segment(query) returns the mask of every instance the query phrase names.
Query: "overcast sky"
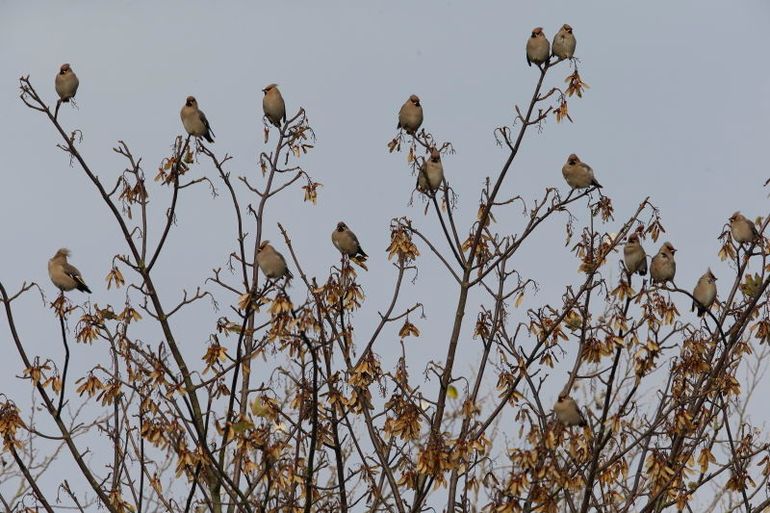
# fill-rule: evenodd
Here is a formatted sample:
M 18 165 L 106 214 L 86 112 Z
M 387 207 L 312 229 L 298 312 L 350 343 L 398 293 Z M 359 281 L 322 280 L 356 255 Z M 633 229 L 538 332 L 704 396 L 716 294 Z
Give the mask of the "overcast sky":
M 69 166 L 67 156 L 55 147 L 59 137 L 43 116 L 26 108 L 18 98 L 18 77 L 28 74 L 37 91 L 54 104 L 53 79 L 61 63 L 69 62 L 80 78 L 76 110 L 65 105 L 59 116 L 64 126 L 83 130 L 82 153 L 106 185 L 112 183 L 126 165 L 110 148 L 125 140 L 151 177 L 182 128 L 178 113 L 187 95 L 195 95 L 218 136 L 212 150 L 236 156 L 229 168 L 235 174 L 257 176 L 256 156 L 262 149 L 261 88 L 277 81 L 291 113 L 303 105 L 319 140 L 302 165 L 322 184 L 317 207 L 302 202 L 302 190 L 289 191 L 271 205 L 265 235 L 286 251 L 274 223 L 286 225 L 309 273 L 322 278 L 339 258 L 328 237 L 337 221 L 346 220 L 371 256 L 369 272 L 359 275 L 369 298 L 357 332 L 366 334 L 390 296 L 394 273 L 385 256 L 390 218 L 406 215 L 439 241 L 435 217 L 423 215 L 421 203 L 407 205 L 414 183 L 403 154 L 389 154 L 385 144 L 396 134 L 396 112 L 410 93 L 421 96 L 427 127 L 439 141 L 452 141 L 457 153 L 444 158 L 445 175 L 459 195 L 458 216 L 464 231 L 475 214 L 484 177 L 497 174 L 507 154 L 494 143 L 493 128 L 513 122 L 514 106 L 529 101 L 538 71 L 525 65 L 524 46 L 532 27 L 542 26 L 549 39 L 565 21 L 574 27 L 581 76 L 591 86 L 583 98 L 569 101 L 574 124 L 548 121 L 541 134 L 531 129 L 506 183 L 505 194 L 534 199 L 549 185 L 567 191 L 559 169 L 572 151 L 590 164 L 614 203 L 619 226 L 647 195 L 661 209 L 667 237 L 679 250 L 677 284 L 689 289 L 709 265 L 726 288 L 731 271 L 718 263 L 719 235 L 730 213 L 739 209 L 752 218 L 768 210 L 767 190 L 761 187 L 770 174 L 764 155 L 770 141 L 770 73 L 764 59 L 770 5 L 763 1 L 539 2 L 275 2 L 265 3 L 159 2 L 0 2 L 0 147 L 3 157 L 0 179 L 0 281 L 11 291 L 26 281 L 37 281 L 51 298 L 56 293 L 47 276 L 46 261 L 64 245 L 94 291 L 91 302 L 121 304 L 125 291 L 106 291 L 104 280 L 113 255 L 127 251 L 108 211 L 81 170 Z M 163 301 L 169 305 L 201 282 L 213 267 L 223 266 L 234 246 L 231 204 L 201 187 L 183 193 L 177 225 L 156 271 Z M 444 356 L 457 290 L 423 246 L 419 279 L 407 288 L 401 307 L 419 299 L 426 304 L 427 320 L 415 319 L 424 336 L 412 342 L 412 373 L 420 375 L 428 358 Z M 564 218 L 548 223 L 513 262 L 521 273 L 540 282 L 540 294 L 525 301 L 525 308 L 558 301 L 565 284 L 583 280 L 564 242 Z M 32 294 L 16 304 L 17 323 L 33 354 L 62 359 L 56 317 Z M 206 302 L 179 317 L 176 323 L 196 359 L 218 314 Z M 0 390 L 24 405 L 29 387 L 15 378 L 22 370 L 1 315 L 0 336 L 7 357 L 0 359 Z M 479 343 L 463 339 L 457 368 L 466 371 L 475 360 Z M 503 231 L 516 232 L 523 222 L 517 209 L 496 217 Z M 152 206 L 160 220 L 169 195 L 152 182 Z M 570 70 L 563 64 L 547 77 L 547 86 L 560 85 Z M 203 159 L 192 173 L 210 176 L 220 188 L 214 169 Z M 385 354 L 398 339 L 393 333 L 377 350 Z M 85 355 L 89 349 L 78 345 L 76 354 Z M 471 327 L 476 312 L 465 317 Z M 658 247 L 647 241 L 648 254 Z

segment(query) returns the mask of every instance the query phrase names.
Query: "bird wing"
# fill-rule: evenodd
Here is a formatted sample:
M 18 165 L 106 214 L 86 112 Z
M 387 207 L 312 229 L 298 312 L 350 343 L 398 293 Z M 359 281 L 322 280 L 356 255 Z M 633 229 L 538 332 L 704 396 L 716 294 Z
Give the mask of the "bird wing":
M 209 133 L 214 137 L 214 133 L 210 126 L 210 124 L 207 118 L 204 113 L 204 112 L 199 110 L 198 113 L 199 111 L 200 120 L 202 121 L 206 128 Z
M 80 271 L 75 267 L 68 263 L 64 263 L 62 267 L 64 273 L 75 281 L 78 285 L 86 290 L 89 290 L 81 275 Z

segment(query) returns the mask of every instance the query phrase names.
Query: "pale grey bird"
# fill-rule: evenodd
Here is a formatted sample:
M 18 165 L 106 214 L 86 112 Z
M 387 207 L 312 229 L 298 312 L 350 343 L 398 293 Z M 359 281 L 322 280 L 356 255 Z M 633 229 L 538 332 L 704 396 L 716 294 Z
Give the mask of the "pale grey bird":
M 653 283 L 664 284 L 668 281 L 673 281 L 676 271 L 676 263 L 674 259 L 674 253 L 677 251 L 670 242 L 665 242 L 661 247 L 656 255 L 652 258 L 650 266 L 650 272 Z
M 561 59 L 569 59 L 573 57 L 576 47 L 576 40 L 571 26 L 565 23 L 554 37 L 552 47 L 552 54 Z
M 423 111 L 419 97 L 413 94 L 408 98 L 399 111 L 397 128 L 402 128 L 410 135 L 414 135 L 420 127 L 423 121 Z
M 344 255 L 351 257 L 360 256 L 362 260 L 365 260 L 368 256 L 363 250 L 356 236 L 344 222 L 339 222 L 331 235 L 331 239 L 335 247 Z
M 85 283 L 79 270 L 75 267 L 68 263 L 67 259 L 70 254 L 69 250 L 65 248 L 61 248 L 56 253 L 48 262 L 48 270 L 49 276 L 54 285 L 62 291 L 70 291 L 74 289 L 85 292 L 91 293 L 91 291 Z
M 630 276 L 637 273 L 642 276 L 646 275 L 648 270 L 647 257 L 646 253 L 640 242 L 639 234 L 635 232 L 630 235 L 627 242 L 624 247 L 624 261 L 625 267 Z
M 290 280 L 293 276 L 289 270 L 285 259 L 282 254 L 277 251 L 266 239 L 260 244 L 257 256 L 257 263 L 261 271 L 269 278 L 274 279 L 278 279 L 285 276 Z
M 576 426 L 582 427 L 588 425 L 582 413 L 575 400 L 569 396 L 560 395 L 553 408 L 555 414 L 558 421 L 567 427 Z
M 276 84 L 273 83 L 266 86 L 263 90 L 264 94 L 263 101 L 263 110 L 265 115 L 273 125 L 280 128 L 282 122 L 285 122 L 286 118 L 286 109 L 284 100 Z
M 574 189 L 582 189 L 594 186 L 598 188 L 603 188 L 595 178 L 593 170 L 590 166 L 582 162 L 575 153 L 569 155 L 568 159 L 562 169 L 563 176 L 570 187 Z
M 691 311 L 697 310 L 697 315 L 702 318 L 716 299 L 717 292 L 716 283 L 717 279 L 709 268 L 699 279 L 694 289 L 693 294 L 694 300 L 692 304 Z
M 753 221 L 750 220 L 737 211 L 729 218 L 730 229 L 733 240 L 740 244 L 753 242 L 757 240 L 759 236 L 759 233 Z
M 79 85 L 79 81 L 76 75 L 68 63 L 66 63 L 61 65 L 59 73 L 55 76 L 55 89 L 59 97 L 61 102 L 69 102 L 75 95 Z
M 429 158 L 424 161 L 418 173 L 417 182 L 417 189 L 421 192 L 425 193 L 434 192 L 438 190 L 443 180 L 444 175 L 443 166 L 439 152 L 436 148 L 432 148 Z
M 189 135 L 197 137 L 202 137 L 210 143 L 214 143 L 214 135 L 209 123 L 204 113 L 198 107 L 197 100 L 192 96 L 188 96 L 181 110 L 180 115 L 183 125 Z
M 530 67 L 532 63 L 539 65 L 545 63 L 549 60 L 550 52 L 550 44 L 543 31 L 542 27 L 537 27 L 532 30 L 531 37 L 527 39 L 526 52 L 527 62 Z

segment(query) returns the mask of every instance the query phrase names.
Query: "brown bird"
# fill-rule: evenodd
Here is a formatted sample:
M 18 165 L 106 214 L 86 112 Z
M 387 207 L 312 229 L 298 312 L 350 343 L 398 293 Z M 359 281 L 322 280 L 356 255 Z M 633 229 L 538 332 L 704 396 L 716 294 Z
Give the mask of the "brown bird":
M 263 110 L 265 115 L 272 124 L 277 127 L 280 128 L 282 122 L 285 122 L 286 118 L 286 109 L 284 100 L 276 84 L 268 84 L 263 90 L 264 94 L 263 101 Z
M 417 189 L 426 194 L 437 191 L 442 183 L 444 175 L 443 166 L 439 151 L 434 148 L 431 150 L 430 157 L 423 162 L 417 177 Z
M 759 236 L 759 233 L 753 221 L 750 220 L 737 211 L 729 218 L 730 229 L 733 240 L 740 244 L 747 243 L 751 243 L 757 240 Z
M 79 270 L 75 267 L 68 263 L 67 259 L 70 254 L 69 250 L 65 248 L 61 248 L 56 253 L 48 262 L 48 270 L 49 276 L 54 285 L 62 291 L 70 291 L 74 289 L 85 292 L 91 293 L 91 291 L 85 283 Z
M 563 176 L 570 187 L 574 189 L 582 189 L 594 186 L 598 188 L 603 188 L 595 178 L 593 170 L 590 166 L 582 162 L 575 153 L 569 155 L 568 159 L 562 169 Z
M 653 283 L 664 284 L 668 281 L 673 281 L 676 271 L 676 263 L 674 259 L 674 253 L 677 251 L 670 242 L 665 242 L 661 247 L 656 255 L 652 258 L 650 266 L 650 272 Z
M 575 400 L 567 395 L 560 395 L 553 408 L 555 414 L 558 421 L 567 427 L 576 426 L 585 427 L 587 423 Z
M 362 260 L 365 260 L 368 256 L 363 250 L 356 236 L 344 222 L 339 222 L 331 235 L 331 239 L 335 247 L 344 255 L 350 257 L 360 256 Z
M 527 40 L 526 51 L 527 62 L 530 67 L 532 63 L 539 65 L 547 62 L 549 60 L 550 52 L 550 44 L 544 34 L 542 27 L 537 27 L 532 30 L 531 37 Z
M 702 318 L 716 299 L 717 291 L 715 283 L 717 279 L 709 268 L 699 279 L 693 292 L 694 300 L 692 304 L 691 311 L 694 311 L 697 307 L 697 315 Z
M 561 59 L 568 59 L 573 58 L 576 47 L 576 40 L 571 26 L 565 23 L 554 37 L 552 47 L 552 53 Z
M 646 275 L 648 269 L 646 253 L 640 242 L 640 239 L 638 233 L 633 233 L 629 236 L 628 241 L 624 247 L 624 261 L 625 267 L 630 276 L 636 273 L 642 276 Z
M 275 250 L 273 246 L 269 244 L 269 241 L 265 240 L 260 244 L 257 256 L 257 263 L 261 271 L 269 278 L 274 279 L 278 279 L 285 276 L 289 280 L 294 278 L 289 270 L 285 259 L 282 254 Z
M 419 97 L 413 94 L 408 99 L 403 105 L 399 111 L 397 128 L 402 128 L 410 135 L 414 135 L 422 124 L 423 120 L 423 111 Z
M 180 115 L 183 125 L 189 135 L 197 137 L 202 137 L 210 143 L 214 142 L 213 138 L 214 134 L 204 113 L 198 107 L 197 100 L 192 96 L 188 96 L 184 105 L 181 110 Z
M 75 95 L 79 85 L 79 81 L 76 75 L 72 70 L 70 64 L 66 63 L 61 65 L 59 73 L 55 76 L 55 89 L 59 97 L 61 102 L 69 102 Z

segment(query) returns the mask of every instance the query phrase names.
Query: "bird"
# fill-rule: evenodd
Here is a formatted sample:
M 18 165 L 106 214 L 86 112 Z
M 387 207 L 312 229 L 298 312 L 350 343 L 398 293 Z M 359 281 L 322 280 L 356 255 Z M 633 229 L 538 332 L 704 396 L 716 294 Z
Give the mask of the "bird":
M 564 24 L 554 37 L 552 45 L 552 54 L 561 59 L 569 59 L 573 57 L 576 47 L 576 41 L 572 27 L 568 24 Z
M 548 62 L 550 53 L 550 44 L 544 34 L 542 27 L 537 27 L 532 30 L 531 37 L 527 40 L 526 51 L 527 62 L 530 67 L 534 63 L 538 65 Z
M 202 137 L 208 142 L 212 144 L 214 135 L 209 123 L 203 111 L 199 110 L 197 100 L 192 96 L 188 96 L 181 110 L 180 115 L 183 125 L 189 135 L 197 137 Z
M 292 274 L 289 270 L 285 259 L 282 254 L 275 250 L 268 240 L 264 240 L 260 245 L 257 255 L 257 263 L 260 269 L 268 278 L 277 279 L 285 277 L 289 280 L 293 278 Z
M 694 300 L 692 304 L 691 311 L 697 310 L 698 317 L 703 317 L 715 300 L 717 292 L 716 284 L 715 283 L 717 279 L 709 268 L 699 279 L 693 291 L 693 296 Z
M 437 191 L 443 180 L 444 174 L 440 154 L 436 148 L 431 148 L 430 157 L 424 161 L 418 173 L 417 182 L 417 189 L 426 194 Z
M 563 176 L 572 189 L 582 189 L 594 186 L 601 189 L 602 187 L 595 178 L 593 170 L 590 166 L 582 162 L 575 153 L 569 155 L 566 163 L 562 169 Z
M 667 241 L 661 247 L 656 255 L 652 258 L 650 266 L 650 272 L 653 283 L 665 284 L 668 281 L 673 281 L 676 271 L 676 263 L 674 259 L 674 253 L 677 251 L 671 243 Z
M 342 253 L 340 254 L 350 257 L 360 256 L 362 260 L 365 260 L 368 256 L 363 250 L 356 236 L 344 222 L 339 222 L 330 236 L 334 246 Z
M 759 238 L 759 233 L 753 221 L 749 220 L 738 211 L 735 211 L 729 219 L 730 229 L 732 237 L 739 244 L 755 242 Z
M 414 135 L 422 124 L 423 120 L 423 110 L 418 96 L 413 94 L 412 94 L 403 105 L 399 111 L 397 128 L 402 128 L 410 135 Z
M 646 276 L 648 268 L 646 254 L 646 253 L 640 242 L 638 233 L 633 233 L 629 236 L 628 241 L 624 247 L 624 261 L 625 267 L 629 275 L 636 273 L 642 276 Z
M 282 120 L 284 123 L 286 119 L 286 110 L 284 100 L 277 86 L 275 83 L 271 83 L 264 88 L 263 107 L 264 114 L 273 125 L 280 128 Z
M 48 270 L 49 276 L 54 285 L 63 292 L 75 289 L 88 293 L 92 292 L 86 284 L 79 270 L 75 267 L 68 263 L 67 259 L 70 254 L 69 250 L 65 248 L 61 248 L 56 253 L 48 262 Z
M 69 62 L 61 65 L 59 72 L 56 76 L 55 81 L 55 89 L 60 98 L 60 102 L 69 102 L 75 95 L 79 85 L 79 81 L 76 75 L 72 70 Z
M 553 408 L 555 414 L 558 421 L 567 427 L 576 426 L 585 427 L 587 423 L 575 400 L 568 395 L 560 394 Z

